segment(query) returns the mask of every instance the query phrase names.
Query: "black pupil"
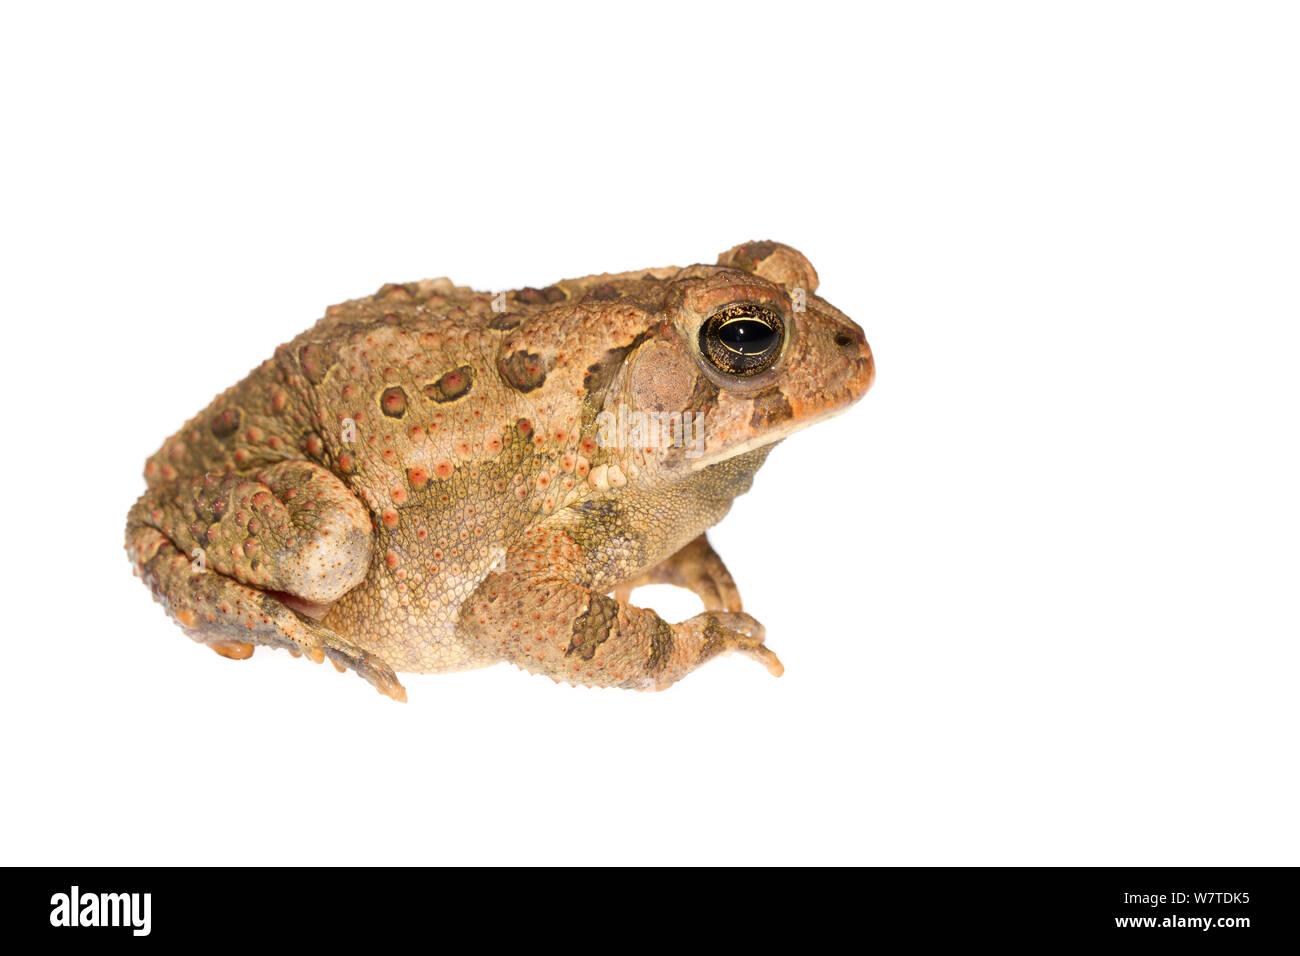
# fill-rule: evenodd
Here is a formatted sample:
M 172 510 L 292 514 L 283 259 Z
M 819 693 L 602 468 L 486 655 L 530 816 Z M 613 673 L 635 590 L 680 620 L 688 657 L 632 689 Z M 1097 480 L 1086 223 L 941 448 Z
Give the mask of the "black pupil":
M 778 332 L 766 323 L 753 319 L 737 319 L 722 325 L 717 332 L 719 340 L 729 349 L 743 355 L 763 355 L 775 346 Z

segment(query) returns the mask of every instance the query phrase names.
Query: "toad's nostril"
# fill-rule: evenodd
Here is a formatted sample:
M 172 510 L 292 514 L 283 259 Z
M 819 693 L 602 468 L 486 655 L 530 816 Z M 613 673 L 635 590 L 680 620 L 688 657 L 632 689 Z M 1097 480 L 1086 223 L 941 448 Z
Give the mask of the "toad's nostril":
M 835 345 L 842 348 L 846 348 L 854 343 L 854 337 L 846 333 L 842 332 L 835 335 L 834 341 Z

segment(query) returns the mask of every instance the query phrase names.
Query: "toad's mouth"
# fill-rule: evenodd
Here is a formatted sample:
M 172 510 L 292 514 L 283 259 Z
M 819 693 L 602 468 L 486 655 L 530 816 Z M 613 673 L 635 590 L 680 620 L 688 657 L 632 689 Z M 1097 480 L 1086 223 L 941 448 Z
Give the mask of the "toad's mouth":
M 776 427 L 770 427 L 759 433 L 738 443 L 724 443 L 715 450 L 707 450 L 698 457 L 683 459 L 692 470 L 701 469 L 779 443 L 791 435 L 801 431 L 808 427 L 830 419 L 844 413 L 856 403 L 855 399 L 850 402 L 838 405 Z
M 840 415 L 858 403 L 873 386 L 875 378 L 874 358 L 859 330 L 858 338 L 848 337 L 847 345 L 858 344 L 862 354 L 841 366 L 840 373 L 832 378 L 826 389 L 815 392 L 807 392 L 795 397 L 777 388 L 777 403 L 761 407 L 759 401 L 768 391 L 761 391 L 751 398 L 754 410 L 750 425 L 759 429 L 753 434 L 745 437 L 737 435 L 737 425 L 731 425 L 724 434 L 709 435 L 709 414 L 703 413 L 704 445 L 702 454 L 687 456 L 689 468 L 698 469 L 781 441 L 798 431 Z

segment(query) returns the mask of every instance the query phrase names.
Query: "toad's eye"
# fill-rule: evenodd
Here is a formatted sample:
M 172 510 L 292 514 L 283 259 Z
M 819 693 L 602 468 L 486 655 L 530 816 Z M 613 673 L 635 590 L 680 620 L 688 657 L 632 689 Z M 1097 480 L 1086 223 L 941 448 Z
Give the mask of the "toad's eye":
M 784 322 L 777 312 L 764 306 L 749 304 L 736 304 L 725 307 L 712 315 L 700 328 L 699 345 L 702 353 L 716 368 L 729 375 L 744 376 L 753 375 L 770 367 L 779 355 L 784 333 Z

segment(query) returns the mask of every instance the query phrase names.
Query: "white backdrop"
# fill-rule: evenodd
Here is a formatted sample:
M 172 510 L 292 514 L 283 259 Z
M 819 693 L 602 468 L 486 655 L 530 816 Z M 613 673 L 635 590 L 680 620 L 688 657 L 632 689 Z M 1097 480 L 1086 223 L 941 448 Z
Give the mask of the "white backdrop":
M 2 16 L 5 393 L 5 631 L 0 858 L 6 863 L 848 863 L 1297 864 L 1296 749 L 1300 202 L 1296 13 L 1284 3 L 668 4 L 640 5 L 321 5 L 10 5 Z M 784 443 L 713 537 L 788 670 L 779 681 L 742 657 L 715 661 L 664 695 L 570 689 L 504 666 L 453 676 L 407 676 L 411 704 L 396 706 L 350 676 L 271 652 L 228 663 L 186 640 L 129 572 L 121 532 L 147 457 L 188 417 L 335 303 L 386 283 L 445 275 L 483 289 L 543 284 L 566 276 L 704 261 L 741 240 L 789 242 L 815 262 L 825 296 L 863 325 L 878 359 L 878 385 L 852 412 Z M 690 594 L 656 587 L 636 598 L 677 621 L 699 610 Z

